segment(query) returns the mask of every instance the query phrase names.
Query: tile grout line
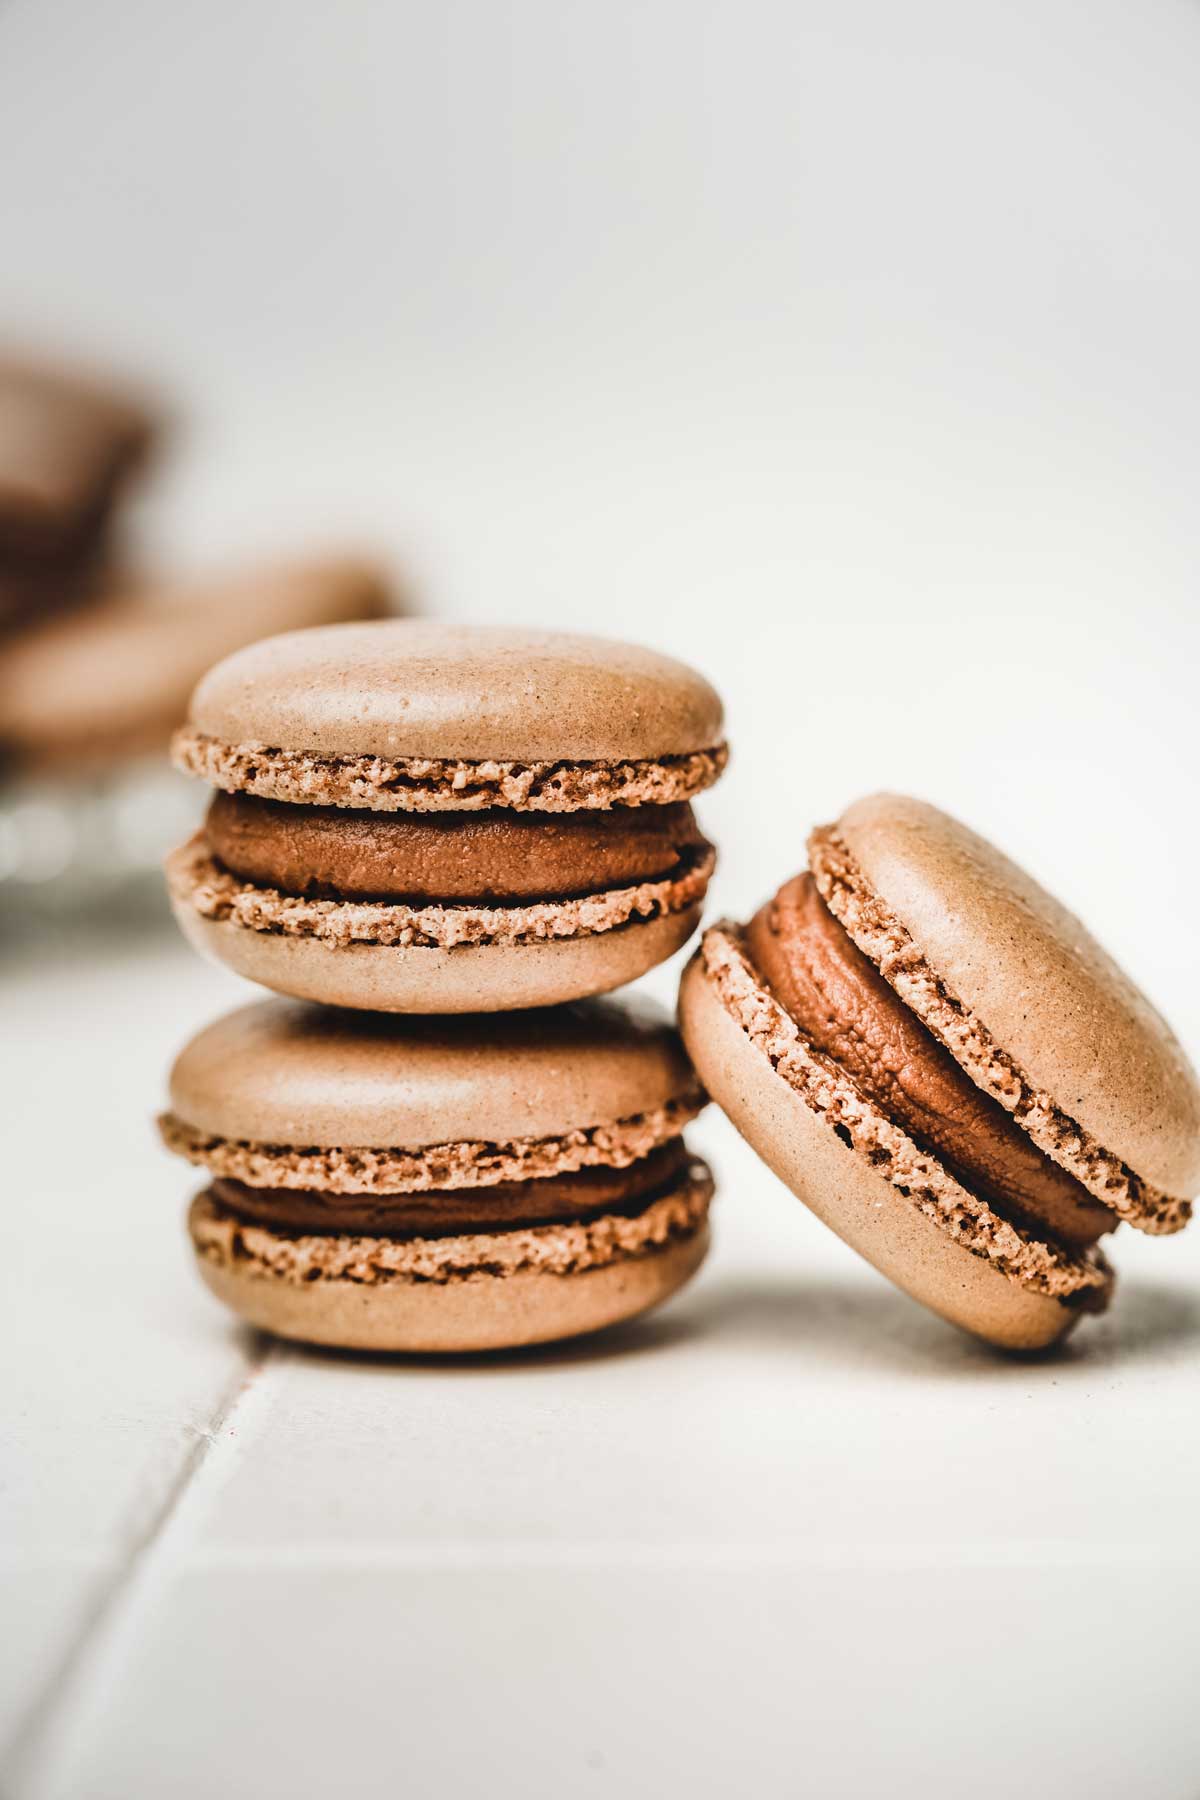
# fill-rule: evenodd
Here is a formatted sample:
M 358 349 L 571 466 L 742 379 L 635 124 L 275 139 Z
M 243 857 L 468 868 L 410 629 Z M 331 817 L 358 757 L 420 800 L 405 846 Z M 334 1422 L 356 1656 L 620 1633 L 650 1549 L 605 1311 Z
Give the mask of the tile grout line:
M 221 1446 L 222 1437 L 260 1386 L 261 1379 L 277 1357 L 277 1346 L 268 1343 L 248 1357 L 236 1377 L 225 1385 L 206 1423 L 182 1457 L 159 1502 L 126 1547 L 109 1576 L 102 1580 L 69 1644 L 14 1727 L 4 1748 L 0 1797 L 5 1800 L 47 1792 L 55 1757 L 58 1720 L 86 1713 L 88 1692 L 104 1662 L 105 1647 L 119 1640 L 138 1593 L 144 1589 L 185 1503 Z

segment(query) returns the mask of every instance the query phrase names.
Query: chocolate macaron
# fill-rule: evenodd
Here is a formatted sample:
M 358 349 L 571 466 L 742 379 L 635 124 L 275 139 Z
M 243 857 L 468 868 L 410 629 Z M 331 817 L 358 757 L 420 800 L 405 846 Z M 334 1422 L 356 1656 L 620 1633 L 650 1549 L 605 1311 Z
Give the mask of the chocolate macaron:
M 1185 1225 L 1200 1178 L 1200 1083 L 1164 1020 L 1073 915 L 991 844 L 929 804 L 885 793 L 860 801 L 809 838 L 809 871 L 787 882 L 744 928 L 725 921 L 709 930 L 684 976 L 680 1005 L 683 1033 L 702 1081 L 751 1144 L 812 1210 L 900 1287 L 954 1323 L 1002 1347 L 1038 1349 L 1064 1336 L 1083 1313 L 1106 1307 L 1113 1278 L 1097 1241 L 1123 1221 L 1149 1233 L 1170 1233 Z
M 144 463 L 158 430 L 158 421 L 140 398 L 106 381 L 36 361 L 0 354 L 0 627 L 43 616 L 93 597 L 111 560 L 111 524 L 118 500 L 133 473 Z
M 171 1109 L 159 1122 L 167 1146 L 207 1170 L 212 1182 L 193 1202 L 188 1225 L 201 1274 L 211 1289 L 248 1322 L 290 1338 L 343 1347 L 392 1351 L 472 1351 L 513 1347 L 594 1331 L 642 1312 L 673 1294 L 704 1260 L 712 1182 L 705 1164 L 689 1154 L 680 1133 L 705 1099 L 673 1027 L 646 1009 L 604 1000 L 480 1020 L 398 1018 L 273 999 L 246 1006 L 206 1027 L 180 1054 L 170 1078 Z
M 675 952 L 695 930 L 714 859 L 688 803 L 719 776 L 726 758 L 720 700 L 706 680 L 673 659 L 607 640 L 540 632 L 394 621 L 284 634 L 229 657 L 201 680 L 173 749 L 177 764 L 218 788 L 202 833 L 169 860 L 168 879 L 176 914 L 192 942 L 241 974 L 283 993 L 336 1005 L 405 1012 L 478 1012 L 546 1005 L 618 988 Z

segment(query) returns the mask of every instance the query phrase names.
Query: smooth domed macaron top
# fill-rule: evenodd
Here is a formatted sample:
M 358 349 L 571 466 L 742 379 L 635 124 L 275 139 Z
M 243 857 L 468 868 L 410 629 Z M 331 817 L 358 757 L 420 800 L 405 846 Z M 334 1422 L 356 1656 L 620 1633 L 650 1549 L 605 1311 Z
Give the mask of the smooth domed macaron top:
M 675 1030 L 659 1013 L 641 1004 L 598 1000 L 519 1014 L 446 1018 L 351 1013 L 280 999 L 250 1004 L 215 1021 L 187 1044 L 171 1070 L 170 1093 L 174 1115 L 196 1130 L 224 1138 L 289 1147 L 417 1148 L 446 1143 L 552 1137 L 625 1119 L 696 1095 L 696 1078 Z
M 402 620 L 293 631 L 258 643 L 216 664 L 193 693 L 189 721 L 198 732 L 227 744 L 249 744 L 342 757 L 520 762 L 654 760 L 714 748 L 722 739 L 722 707 L 714 688 L 695 671 L 668 656 L 598 637 Z
M 926 802 L 880 793 L 854 803 L 832 829 L 859 867 L 874 897 L 903 925 L 935 974 L 1032 1082 L 1102 1146 L 1155 1188 L 1187 1199 L 1200 1187 L 1200 1083 L 1180 1044 L 1162 1017 L 1076 917 L 998 849 L 955 819 Z

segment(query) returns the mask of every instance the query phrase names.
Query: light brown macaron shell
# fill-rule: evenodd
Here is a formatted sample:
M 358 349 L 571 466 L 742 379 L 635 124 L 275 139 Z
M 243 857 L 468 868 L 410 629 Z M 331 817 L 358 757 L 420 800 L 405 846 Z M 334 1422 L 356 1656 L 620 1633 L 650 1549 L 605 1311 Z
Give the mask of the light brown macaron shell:
M 351 1348 L 432 1351 L 513 1347 L 600 1328 L 663 1300 L 697 1268 L 706 1248 L 711 1177 L 697 1158 L 666 1159 L 672 1173 L 666 1189 L 615 1212 L 484 1231 L 464 1230 L 472 1192 L 594 1169 L 631 1169 L 674 1141 L 705 1099 L 673 1028 L 645 1008 L 597 1000 L 548 1012 L 479 1019 L 399 1019 L 273 1000 L 250 1005 L 214 1023 L 184 1048 L 171 1075 L 171 1111 L 159 1121 L 166 1144 L 225 1183 L 197 1197 L 189 1225 L 203 1278 L 244 1318 L 284 1335 Z M 255 1222 L 223 1203 L 241 1182 L 260 1189 L 322 1194 L 335 1218 L 338 1197 L 397 1194 L 447 1195 L 451 1231 L 422 1236 L 303 1231 Z
M 720 776 L 726 758 L 719 698 L 703 677 L 673 659 L 599 638 L 397 621 L 283 635 L 226 660 L 201 681 L 173 750 L 178 765 L 219 788 L 265 800 L 354 811 L 463 813 L 509 809 L 537 815 L 685 802 Z M 410 907 L 396 901 L 301 896 L 240 879 L 211 856 L 204 834 L 168 861 L 168 886 L 183 929 L 196 946 L 268 987 L 325 1003 L 405 1012 L 502 1010 L 552 1004 L 620 987 L 674 953 L 695 930 L 715 856 L 708 845 L 682 853 L 675 871 L 597 891 L 519 905 L 443 903 Z
M 195 692 L 179 751 L 182 761 L 214 783 L 282 800 L 417 811 L 510 804 L 555 811 L 627 798 L 686 799 L 709 783 L 702 759 L 723 756 L 722 708 L 715 690 L 687 665 L 642 648 L 584 635 L 405 621 L 285 634 L 253 646 L 210 671 Z M 585 765 L 592 778 L 590 797 L 569 765 Z M 229 759 L 227 781 L 216 780 L 222 753 Z M 252 770 L 238 760 L 243 753 L 255 762 Z
M 202 1193 L 193 1203 L 188 1223 L 201 1275 L 212 1292 L 247 1322 L 280 1336 L 337 1348 L 396 1353 L 469 1353 L 513 1349 L 589 1334 L 633 1318 L 670 1298 L 698 1270 L 708 1250 L 707 1208 L 712 1186 L 703 1164 L 696 1161 L 689 1181 L 633 1219 L 601 1220 L 590 1226 L 552 1226 L 488 1236 L 406 1242 L 382 1239 L 286 1238 L 260 1227 L 240 1224 Z

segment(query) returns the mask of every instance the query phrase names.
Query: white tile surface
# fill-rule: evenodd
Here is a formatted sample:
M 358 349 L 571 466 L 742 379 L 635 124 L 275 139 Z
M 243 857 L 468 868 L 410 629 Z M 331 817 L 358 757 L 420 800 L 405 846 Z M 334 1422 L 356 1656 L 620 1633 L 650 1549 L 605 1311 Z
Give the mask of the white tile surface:
M 0 1662 L 0 1743 L 10 1747 L 19 1733 L 41 1735 L 45 1707 L 56 1688 L 63 1660 L 87 1632 L 90 1616 L 112 1573 L 103 1564 L 62 1551 L 54 1559 L 42 1560 L 14 1534 L 5 1538 L 5 1564 L 0 1570 L 0 1614 L 4 1621 L 4 1650 Z
M 187 1264 L 179 1214 L 186 1181 L 156 1144 L 152 1120 L 183 1018 L 202 1016 L 240 993 L 237 983 L 206 970 L 161 930 L 158 940 L 76 950 L 17 947 L 3 965 L 7 1021 L 0 1056 L 5 1091 L 17 1097 L 8 1137 L 16 1156 L 0 1221 L 3 1264 L 5 1428 L 0 1543 L 16 1618 L 32 1618 L 27 1637 L 7 1632 L 0 1664 L 0 1706 L 19 1733 L 22 1713 L 41 1703 L 82 1640 L 101 1624 L 126 1572 L 153 1541 L 180 1485 L 196 1465 L 224 1396 L 235 1394 L 247 1363 L 244 1346 L 214 1333 Z
M 1197 1587 L 1140 1571 L 1034 1567 L 831 1569 L 815 1565 L 683 1567 L 587 1561 L 560 1569 L 494 1567 L 487 1559 L 466 1568 L 181 1568 L 130 1654 L 121 1682 L 61 1768 L 56 1792 L 117 1799 L 145 1790 L 148 1769 L 180 1800 L 203 1800 L 215 1791 L 243 1800 L 338 1792 L 366 1795 L 516 1793 L 549 1800 L 578 1792 L 656 1797 L 681 1791 L 715 1799 L 734 1791 L 851 1796 L 968 1792 L 998 1800 L 1014 1795 L 1194 1796 L 1200 1729 L 1192 1701 Z M 1123 1646 L 1119 1671 L 1111 1658 L 1115 1633 Z

